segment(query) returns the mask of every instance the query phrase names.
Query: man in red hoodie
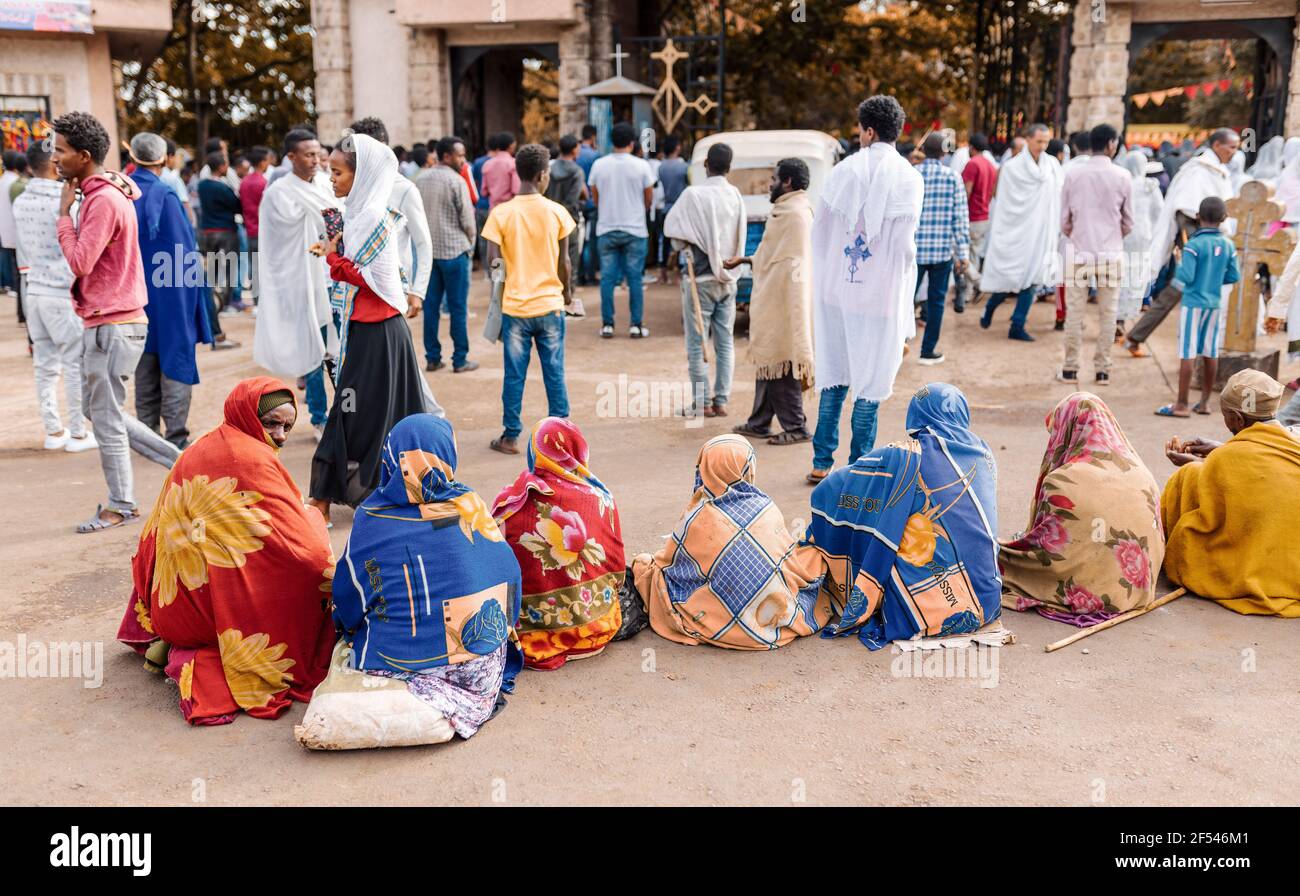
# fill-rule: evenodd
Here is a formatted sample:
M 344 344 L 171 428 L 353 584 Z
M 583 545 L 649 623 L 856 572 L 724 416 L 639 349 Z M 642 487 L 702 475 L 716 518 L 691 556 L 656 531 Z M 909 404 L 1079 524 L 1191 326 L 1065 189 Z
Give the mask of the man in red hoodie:
M 88 113 L 71 112 L 54 121 L 54 162 L 64 182 L 57 225 L 58 241 L 76 279 L 72 288 L 74 307 L 83 324 L 83 383 L 84 411 L 94 428 L 109 494 L 107 503 L 98 507 L 95 515 L 77 526 L 77 532 L 86 533 L 119 526 L 140 516 L 134 497 L 130 449 L 167 468 L 172 466 L 180 450 L 123 410 L 127 386 L 141 356 L 147 335 L 147 295 L 137 235 L 137 218 L 133 204 L 141 191 L 130 179 L 102 167 L 110 145 L 106 130 Z M 74 203 L 78 206 L 75 222 L 72 214 Z

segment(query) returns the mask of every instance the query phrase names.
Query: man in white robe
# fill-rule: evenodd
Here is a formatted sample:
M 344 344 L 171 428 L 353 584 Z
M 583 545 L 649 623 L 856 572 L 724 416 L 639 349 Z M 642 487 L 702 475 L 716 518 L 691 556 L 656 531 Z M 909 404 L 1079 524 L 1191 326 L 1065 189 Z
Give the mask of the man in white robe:
M 815 438 L 813 468 L 806 478 L 815 485 L 831 471 L 839 438 L 839 421 L 845 397 L 853 394 L 851 462 L 874 448 L 878 404 L 892 394 L 893 385 L 903 354 L 904 343 L 915 333 L 912 301 L 917 279 L 915 236 L 925 192 L 921 176 L 894 146 L 906 117 L 893 96 L 878 95 L 865 100 L 858 108 L 860 150 L 833 168 L 815 210 L 812 238 L 815 375 L 821 397 Z
M 1045 151 L 1051 135 L 1045 124 L 1031 124 L 1025 132 L 1026 149 L 1008 160 L 1000 169 L 992 212 L 989 238 L 979 288 L 991 295 L 980 322 L 981 328 L 990 328 L 995 309 L 1011 295 L 1017 296 L 1008 336 L 1015 341 L 1035 341 L 1025 327 L 1037 286 L 1058 283 L 1057 253 L 1060 222 L 1060 192 L 1063 180 L 1060 162 Z
M 329 273 L 325 259 L 311 254 L 308 247 L 325 239 L 324 210 L 340 208 L 326 177 L 319 170 L 320 143 L 309 130 L 292 130 L 284 140 L 284 157 L 291 166 L 290 173 L 276 180 L 265 191 L 259 213 L 259 249 L 261 269 L 261 286 L 254 341 L 254 360 L 259 366 L 288 377 L 307 379 L 306 399 L 313 427 L 319 432 L 329 414 L 324 382 L 324 360 L 336 353 L 338 338 L 328 299 Z
M 705 163 L 707 177 L 703 183 L 685 187 L 664 221 L 664 236 L 672 241 L 673 250 L 691 254 L 691 268 L 684 263 L 681 283 L 685 339 L 695 412 L 707 417 L 725 416 L 734 369 L 733 331 L 736 313 L 737 275 L 723 266 L 725 260 L 745 254 L 747 219 L 741 192 L 726 179 L 734 153 L 724 142 L 710 145 Z M 703 345 L 711 332 L 717 366 L 711 391 Z
M 1146 356 L 1141 346 L 1165 318 L 1181 301 L 1181 291 L 1167 287 L 1173 270 L 1173 249 L 1196 230 L 1196 217 L 1201 201 L 1214 195 L 1226 201 L 1233 197 L 1231 177 L 1227 164 L 1238 150 L 1240 139 L 1236 132 L 1226 127 L 1212 132 L 1207 147 L 1181 166 L 1171 182 L 1165 196 L 1161 216 L 1154 227 L 1145 280 L 1151 284 L 1151 303 L 1125 337 L 1125 346 L 1133 357 Z M 1229 235 L 1235 232 L 1235 221 L 1229 219 L 1221 229 Z

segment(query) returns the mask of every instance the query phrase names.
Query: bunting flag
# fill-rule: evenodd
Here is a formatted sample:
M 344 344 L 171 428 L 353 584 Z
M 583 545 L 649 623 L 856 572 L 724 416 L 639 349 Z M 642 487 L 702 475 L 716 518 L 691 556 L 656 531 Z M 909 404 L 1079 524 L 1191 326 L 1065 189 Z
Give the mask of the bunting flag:
M 1167 98 L 1175 96 L 1185 96 L 1192 98 L 1199 96 L 1207 97 L 1217 92 L 1225 93 L 1238 86 L 1249 96 L 1253 94 L 1254 85 L 1252 77 L 1241 77 L 1239 78 L 1229 78 L 1131 95 L 1130 99 L 1137 108 L 1145 108 L 1149 103 L 1160 107 Z

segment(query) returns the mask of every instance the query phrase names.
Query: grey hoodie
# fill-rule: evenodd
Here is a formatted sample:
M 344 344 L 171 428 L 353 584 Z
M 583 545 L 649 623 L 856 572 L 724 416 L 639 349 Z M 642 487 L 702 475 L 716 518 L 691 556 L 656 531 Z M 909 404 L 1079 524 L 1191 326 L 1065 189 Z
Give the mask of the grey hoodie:
M 32 295 L 55 296 L 71 296 L 71 289 L 75 278 L 58 242 L 57 227 L 63 182 L 42 178 L 32 178 L 23 192 L 12 204 L 16 224 L 19 266 L 27 276 L 26 287 Z
M 550 162 L 550 179 L 545 192 L 545 197 L 563 206 L 576 221 L 582 204 L 580 197 L 586 182 L 582 169 L 576 161 L 558 158 Z

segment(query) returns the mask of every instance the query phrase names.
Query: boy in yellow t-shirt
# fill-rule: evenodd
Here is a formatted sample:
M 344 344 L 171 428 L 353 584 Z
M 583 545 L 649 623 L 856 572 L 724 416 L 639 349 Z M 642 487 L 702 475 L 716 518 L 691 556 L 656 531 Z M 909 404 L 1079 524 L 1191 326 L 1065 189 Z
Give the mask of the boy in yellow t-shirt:
M 543 196 L 549 176 L 550 155 L 546 148 L 533 143 L 520 147 L 514 159 L 521 186 L 515 197 L 492 208 L 481 235 L 488 245 L 488 267 L 498 254 L 504 259 L 506 274 L 502 303 L 501 338 L 504 352 L 503 409 L 503 434 L 491 443 L 492 449 L 507 454 L 519 454 L 517 440 L 522 431 L 520 412 L 532 347 L 535 342 L 547 395 L 549 416 L 568 417 L 569 409 L 564 374 L 564 308 L 573 298 L 567 242 L 576 224 L 565 208 Z

